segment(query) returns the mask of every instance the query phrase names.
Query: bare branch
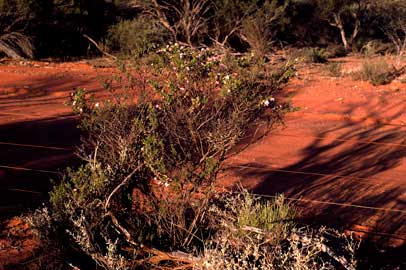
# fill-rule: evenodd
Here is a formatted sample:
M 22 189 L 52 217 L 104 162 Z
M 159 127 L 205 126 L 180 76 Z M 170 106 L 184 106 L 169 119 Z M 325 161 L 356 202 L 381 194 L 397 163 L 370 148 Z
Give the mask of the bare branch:
M 86 34 L 82 34 L 83 37 L 85 38 L 94 45 L 95 45 L 95 46 L 102 54 L 107 56 L 115 60 L 117 60 L 117 57 L 114 56 L 108 53 L 101 48 L 96 41 L 95 41 L 87 35 Z

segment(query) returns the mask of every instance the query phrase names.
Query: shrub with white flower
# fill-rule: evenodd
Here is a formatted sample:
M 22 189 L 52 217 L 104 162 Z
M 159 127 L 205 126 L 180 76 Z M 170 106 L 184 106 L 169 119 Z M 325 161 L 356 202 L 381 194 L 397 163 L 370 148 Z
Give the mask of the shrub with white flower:
M 265 107 L 274 107 L 275 103 L 275 99 L 274 97 L 270 97 L 268 98 L 267 98 L 261 101 L 261 104 Z
M 160 50 L 153 60 L 142 68 L 149 71 L 141 74 L 138 64 L 123 62 L 119 65 L 120 74 L 105 82 L 105 87 L 113 94 L 112 102 L 102 103 L 87 99 L 85 91 L 80 89 L 71 96 L 71 106 L 82 118 L 81 126 L 86 132 L 82 139 L 83 145 L 77 152 L 86 164 L 77 170 L 67 174 L 65 179 L 55 187 L 51 196 L 54 210 L 58 212 L 57 222 L 77 249 L 93 258 L 97 263 L 102 264 L 108 244 L 120 239 L 116 252 L 124 258 L 137 258 L 144 263 L 152 258 L 150 251 L 142 247 L 161 247 L 167 250 L 182 250 L 189 251 L 202 250 L 202 241 L 195 236 L 207 236 L 207 211 L 210 205 L 209 199 L 214 189 L 214 184 L 223 162 L 232 148 L 243 138 L 250 136 L 249 132 L 260 123 L 267 124 L 279 120 L 279 110 L 274 97 L 280 86 L 290 76 L 292 66 L 286 65 L 272 73 L 258 72 L 260 68 L 246 58 L 242 60 L 232 55 L 223 54 L 207 48 L 197 49 L 173 43 Z M 123 95 L 114 92 L 114 88 L 120 85 Z M 135 253 L 126 253 L 127 247 L 135 247 Z M 164 262 L 160 266 L 171 266 Z
M 72 92 L 70 96 L 70 101 L 66 104 L 71 106 L 75 114 L 76 113 L 80 114 L 83 113 L 85 111 L 89 111 L 86 98 L 86 89 L 82 88 L 78 88 L 75 92 Z

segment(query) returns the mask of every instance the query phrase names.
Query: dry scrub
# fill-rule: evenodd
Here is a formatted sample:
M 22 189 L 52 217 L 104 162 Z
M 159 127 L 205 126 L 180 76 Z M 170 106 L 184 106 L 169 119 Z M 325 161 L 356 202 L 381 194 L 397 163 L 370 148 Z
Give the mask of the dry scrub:
M 261 123 L 270 125 L 279 120 L 282 108 L 274 95 L 295 71 L 291 63 L 285 63 L 279 67 L 258 66 L 248 58 L 219 54 L 209 49 L 196 49 L 173 44 L 162 49 L 155 55 L 149 57 L 150 78 L 148 85 L 138 82 L 133 74 L 140 70 L 135 63 L 121 63 L 121 73 L 105 83 L 116 103 L 91 101 L 83 90 L 79 90 L 71 96 L 71 104 L 82 119 L 81 126 L 84 130 L 83 144 L 77 152 L 84 162 L 80 168 L 67 170 L 64 179 L 53 188 L 49 206 L 33 214 L 30 221 L 41 240 L 44 254 L 50 254 L 46 265 L 55 269 L 67 264 L 76 267 L 73 257 L 80 254 L 105 269 L 335 269 L 340 265 L 353 270 L 354 242 L 345 242 L 345 237 L 325 230 L 313 231 L 308 228 L 299 228 L 294 225 L 295 209 L 280 196 L 270 201 L 263 201 L 244 190 L 218 195 L 214 188 L 214 182 L 227 153 L 253 128 Z M 111 86 L 118 83 L 125 85 L 119 95 Z M 133 93 L 137 92 L 137 104 L 132 103 Z

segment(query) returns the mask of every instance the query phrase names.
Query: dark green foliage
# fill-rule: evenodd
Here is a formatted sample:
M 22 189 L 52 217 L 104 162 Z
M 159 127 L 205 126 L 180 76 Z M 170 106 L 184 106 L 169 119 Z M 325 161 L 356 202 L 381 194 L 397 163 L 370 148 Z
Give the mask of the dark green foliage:
M 270 51 L 272 45 L 275 41 L 275 37 L 278 31 L 278 27 L 280 27 L 284 22 L 283 18 L 285 15 L 287 5 L 278 3 L 278 1 L 267 1 L 251 15 L 244 19 L 242 23 L 242 27 L 239 33 L 241 38 L 244 41 L 248 43 L 250 48 L 254 54 L 258 57 L 262 57 Z
M 15 59 L 28 58 L 33 58 L 34 54 L 34 45 L 32 37 L 30 37 L 31 33 L 26 29 L 29 29 L 31 24 L 35 22 L 36 19 L 47 12 L 48 1 L 44 1 L 43 6 L 41 1 L 23 0 L 14 1 L 2 0 L 0 3 L 0 52 L 5 54 L 10 57 Z
M 19 44 L 30 40 L 30 47 L 35 49 L 37 57 L 47 56 L 92 55 L 99 53 L 82 35 L 88 35 L 98 43 L 108 45 L 105 49 L 109 49 L 115 52 L 122 50 L 123 54 L 133 53 L 139 56 L 152 51 L 163 41 L 173 40 L 195 46 L 199 46 L 203 44 L 207 46 L 216 45 L 240 51 L 251 51 L 260 56 L 269 52 L 271 48 L 289 45 L 316 47 L 342 44 L 346 52 L 360 49 L 372 39 L 393 43 L 398 54 L 403 53 L 405 45 L 404 16 L 404 1 L 348 0 L 308 1 L 284 0 L 251 0 L 247 1 L 237 0 L 190 0 L 168 1 L 136 0 L 130 1 L 82 0 L 69 1 L 65 0 L 1 0 L 0 5 L 0 35 L 13 33 L 17 33 L 25 36 L 24 42 L 12 42 L 11 47 L 22 56 L 31 58 L 31 53 L 23 53 Z M 331 57 L 342 56 L 342 52 L 332 52 Z M 8 43 L 3 43 L 3 51 L 7 50 Z
M 158 21 L 151 20 L 151 18 L 142 16 L 132 20 L 124 20 L 110 27 L 108 31 L 106 45 L 113 51 L 135 56 L 140 57 L 157 50 L 165 42 L 170 39 L 170 32 L 162 26 Z
M 0 2 L 0 25 L 2 28 L 0 35 L 16 32 L 32 38 L 32 46 L 36 48 L 36 57 L 47 56 L 56 56 L 83 55 L 88 52 L 89 44 L 82 34 L 88 35 L 96 39 L 98 39 L 105 35 L 107 28 L 115 19 L 112 13 L 114 7 L 103 0 L 85 0 L 79 1 L 45 0 L 31 1 L 33 0 L 25 0 L 11 1 L 5 0 Z
M 405 55 L 406 53 L 406 2 L 401 0 L 393 0 L 389 1 L 379 1 L 376 5 L 372 11 L 376 17 L 378 22 L 378 26 L 396 48 L 396 53 L 400 56 Z

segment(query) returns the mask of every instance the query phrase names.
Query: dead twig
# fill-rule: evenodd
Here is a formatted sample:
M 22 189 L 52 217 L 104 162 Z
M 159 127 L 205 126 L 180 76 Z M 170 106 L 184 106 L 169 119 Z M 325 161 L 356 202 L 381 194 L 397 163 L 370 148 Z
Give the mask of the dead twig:
M 332 249 L 322 242 L 321 238 L 313 238 L 303 233 L 295 232 L 296 233 L 292 233 L 288 240 L 293 241 L 298 241 L 304 244 L 313 244 L 321 251 L 325 253 L 337 262 L 341 264 L 346 270 L 356 270 L 352 264 L 348 262 L 346 258 L 337 254 Z M 259 234 L 265 235 L 266 231 L 258 228 L 246 226 L 242 228 L 240 230 L 252 232 Z
M 109 206 L 110 202 L 110 201 L 112 197 L 119 189 L 125 185 L 134 174 L 136 172 L 140 169 L 142 165 L 140 165 L 131 172 L 119 185 L 118 184 L 110 194 L 107 199 L 105 203 L 105 210 L 107 210 Z
M 112 60 L 117 60 L 117 57 L 108 53 L 101 48 L 98 43 L 87 35 L 86 34 L 83 34 L 81 35 L 85 38 L 94 45 L 95 45 L 96 48 L 104 55 L 108 57 L 114 59 Z

